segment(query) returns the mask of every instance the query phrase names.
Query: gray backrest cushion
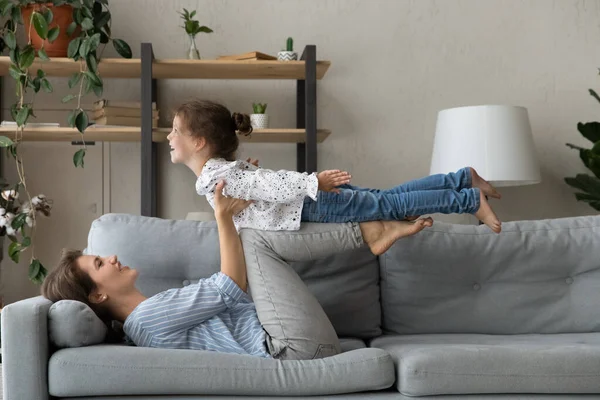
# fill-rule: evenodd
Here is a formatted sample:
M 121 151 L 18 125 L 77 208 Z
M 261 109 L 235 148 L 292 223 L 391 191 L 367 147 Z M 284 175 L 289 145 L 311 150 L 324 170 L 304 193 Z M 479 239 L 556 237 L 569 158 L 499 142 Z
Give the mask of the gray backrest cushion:
M 600 215 L 549 220 L 504 222 L 501 235 L 494 234 L 485 226 L 447 224 L 438 222 L 416 235 L 399 241 L 381 257 L 383 327 L 385 332 L 403 334 L 426 333 L 473 333 L 496 334 L 555 333 L 600 331 Z
M 81 302 L 73 300 L 61 300 L 53 303 L 48 312 L 48 329 L 50 341 L 56 346 L 60 348 L 69 347 L 79 347 L 92 345 L 102 343 L 107 335 L 107 328 L 103 321 L 99 318 L 89 306 Z
M 87 254 L 110 255 L 116 253 L 122 263 L 140 271 L 137 286 L 145 295 L 150 296 L 170 288 L 181 287 L 211 275 L 220 269 L 220 261 L 216 223 L 182 220 L 170 220 L 123 214 L 107 214 L 93 221 L 88 237 Z M 378 336 L 381 332 L 381 308 L 379 300 L 379 267 L 377 259 L 366 248 L 349 253 L 336 255 L 317 262 L 291 264 L 322 305 L 340 336 L 367 338 Z

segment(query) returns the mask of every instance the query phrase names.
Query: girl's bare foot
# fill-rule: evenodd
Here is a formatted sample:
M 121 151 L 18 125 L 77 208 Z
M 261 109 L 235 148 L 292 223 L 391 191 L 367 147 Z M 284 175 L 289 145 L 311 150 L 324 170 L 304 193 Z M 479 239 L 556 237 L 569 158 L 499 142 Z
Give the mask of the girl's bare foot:
M 473 168 L 469 167 L 471 172 L 472 188 L 478 188 L 487 196 L 495 198 L 500 199 L 501 197 L 500 193 L 488 182 L 479 176 L 477 172 Z
M 491 208 L 483 191 L 480 189 L 480 206 L 478 210 L 474 215 L 481 221 L 491 228 L 495 233 L 500 233 L 501 229 L 501 223 Z
M 370 248 L 374 255 L 381 255 L 386 251 L 399 239 L 413 235 L 428 227 L 432 226 L 433 222 L 432 218 L 431 217 L 420 219 L 413 221 L 372 221 L 360 223 L 360 226 L 364 241 Z

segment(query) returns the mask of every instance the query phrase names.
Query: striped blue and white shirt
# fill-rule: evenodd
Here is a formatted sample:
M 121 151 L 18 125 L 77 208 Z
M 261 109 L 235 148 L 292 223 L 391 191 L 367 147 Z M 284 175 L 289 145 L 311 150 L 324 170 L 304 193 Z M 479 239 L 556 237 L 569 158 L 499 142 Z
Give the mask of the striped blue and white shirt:
M 137 346 L 178 349 L 190 349 L 205 350 L 229 353 L 254 355 L 267 358 L 271 357 L 266 346 L 266 334 L 259 321 L 254 304 L 248 295 L 227 275 L 219 272 L 206 279 L 201 279 L 198 283 L 181 288 L 166 290 L 141 302 L 126 319 L 123 328 L 125 333 Z

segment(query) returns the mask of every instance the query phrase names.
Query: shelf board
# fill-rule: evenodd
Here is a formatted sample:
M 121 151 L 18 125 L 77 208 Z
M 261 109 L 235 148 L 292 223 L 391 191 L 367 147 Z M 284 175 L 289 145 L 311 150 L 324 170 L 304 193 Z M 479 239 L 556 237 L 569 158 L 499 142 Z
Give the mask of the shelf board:
M 305 61 L 290 61 L 262 60 L 252 61 L 218 60 L 159 59 L 153 61 L 153 77 L 157 79 L 295 79 L 305 79 Z M 99 64 L 100 75 L 104 78 L 139 78 L 141 74 L 141 59 L 104 58 Z M 48 61 L 43 61 L 37 58 L 31 68 L 35 70 L 42 67 L 48 76 L 63 77 L 69 77 L 74 73 L 80 71 L 80 63 L 68 58 L 53 58 Z M 8 69 L 11 63 L 10 56 L 0 56 L 0 76 L 8 75 Z M 322 79 L 330 65 L 331 61 L 317 61 L 317 79 Z
M 141 138 L 141 129 L 138 127 L 89 127 L 84 134 L 84 141 L 139 142 Z M 303 143 L 305 140 L 305 129 L 266 129 L 264 130 L 255 130 L 250 137 L 239 136 L 241 142 L 254 143 Z M 82 137 L 75 128 L 65 127 L 37 127 L 33 128 L 26 128 L 23 132 L 22 141 L 39 141 L 44 142 L 65 141 L 69 142 L 74 141 L 81 141 Z M 167 142 L 166 137 L 172 128 L 157 128 L 153 130 L 153 142 Z M 12 127 L 0 127 L 0 135 L 14 139 L 16 129 Z M 317 133 L 317 141 L 322 142 L 330 135 L 331 131 L 326 129 L 319 129 Z

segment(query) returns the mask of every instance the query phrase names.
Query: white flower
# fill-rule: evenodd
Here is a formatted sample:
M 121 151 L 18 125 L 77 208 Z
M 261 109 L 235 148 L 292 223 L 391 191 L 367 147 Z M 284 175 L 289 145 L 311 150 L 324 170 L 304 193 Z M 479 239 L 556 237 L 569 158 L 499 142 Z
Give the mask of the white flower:
M 15 232 L 14 228 L 11 227 L 13 226 L 6 226 L 6 231 L 7 235 L 15 235 L 16 232 Z
M 17 199 L 19 197 L 19 193 L 17 191 L 13 190 L 3 190 L 1 196 L 7 201 L 9 201 Z
M 0 216 L 2 216 L 6 214 L 6 210 L 4 208 L 0 208 Z
M 7 221 L 5 217 L 4 216 L 0 216 L 0 228 L 5 226 L 7 223 Z
M 41 198 L 40 200 L 39 196 L 34 196 L 32 199 L 31 203 L 35 206 L 36 206 L 41 203 Z
M 26 222 L 29 227 L 31 228 L 33 225 L 33 219 L 29 216 L 26 217 Z

